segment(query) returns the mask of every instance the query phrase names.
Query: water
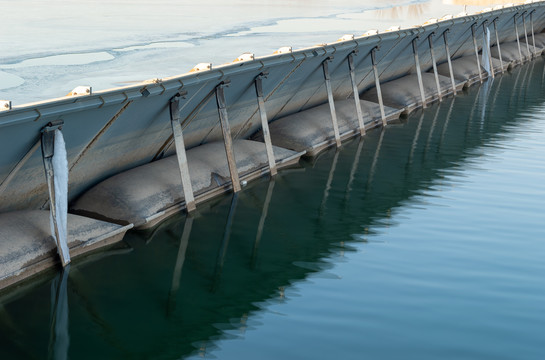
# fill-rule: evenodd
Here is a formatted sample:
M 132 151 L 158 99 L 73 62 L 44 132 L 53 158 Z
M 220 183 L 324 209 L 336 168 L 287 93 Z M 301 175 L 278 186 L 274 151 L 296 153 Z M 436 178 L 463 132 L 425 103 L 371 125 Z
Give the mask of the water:
M 272 183 L 266 178 L 250 183 L 237 197 L 227 195 L 200 205 L 194 218 L 177 215 L 149 232 L 130 232 L 118 246 L 73 262 L 68 274 L 52 271 L 0 296 L 0 359 L 28 358 L 117 359 L 151 358 L 158 359 L 200 358 L 241 359 L 408 359 L 542 359 L 545 348 L 545 198 L 545 108 L 544 59 L 539 59 L 481 86 L 410 116 L 401 123 L 368 133 L 363 142 L 357 140 L 344 144 L 338 152 L 332 149 L 300 168 L 282 171 Z
M 463 12 L 464 7 L 458 2 L 439 0 L 390 0 L 382 1 L 362 0 L 264 1 L 234 0 L 228 1 L 210 0 L 205 3 L 173 0 L 150 1 L 145 0 L 20 0 L 0 0 L 0 99 L 11 100 L 14 106 L 51 98 L 64 96 L 77 86 L 92 86 L 94 91 L 129 85 L 149 79 L 169 77 L 187 72 L 198 63 L 210 62 L 216 65 L 230 62 L 246 51 L 260 56 L 267 55 L 284 46 L 290 46 L 297 49 L 327 42 L 334 42 L 344 34 L 360 35 L 370 29 L 384 30 L 396 25 L 407 27 L 422 23 L 430 18 Z M 467 11 L 472 12 L 491 5 L 485 1 L 482 6 L 469 6 Z

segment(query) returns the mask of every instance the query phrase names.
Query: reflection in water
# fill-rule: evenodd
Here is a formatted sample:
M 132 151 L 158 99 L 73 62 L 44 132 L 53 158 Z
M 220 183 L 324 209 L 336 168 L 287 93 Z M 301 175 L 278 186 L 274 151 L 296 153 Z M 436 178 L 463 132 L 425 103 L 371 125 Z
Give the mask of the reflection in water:
M 66 265 L 51 283 L 51 319 L 49 353 L 49 358 L 57 360 L 68 359 L 69 337 L 69 319 L 68 296 L 67 289 L 68 277 L 71 264 Z
M 255 241 L 254 246 L 252 252 L 252 256 L 251 265 L 252 269 L 255 269 L 256 265 L 259 247 L 263 233 L 265 222 L 268 212 L 272 196 L 275 183 L 274 177 L 272 177 L 269 182 L 268 188 L 259 222 Z
M 400 221 L 395 209 L 420 205 L 422 199 L 416 196 L 443 179 L 442 173 L 471 161 L 475 149 L 490 143 L 491 139 L 507 132 L 510 126 L 519 126 L 518 112 L 541 102 L 544 93 L 542 76 L 544 60 L 537 60 L 534 66 L 520 67 L 492 82 L 471 88 L 454 99 L 450 98 L 408 118 L 406 122 L 369 132 L 365 137 L 326 152 L 313 162 L 303 162 L 303 169 L 283 171 L 274 179 L 265 178 L 250 184 L 236 196 L 224 196 L 202 205 L 193 217 L 175 216 L 149 232 L 131 232 L 124 241 L 133 251 L 96 260 L 72 263 L 69 278 L 67 271 L 58 275 L 54 282 L 48 274 L 16 298 L 0 298 L 0 358 L 44 358 L 46 353 L 55 358 L 184 358 L 190 356 L 214 356 L 224 340 L 253 336 L 272 306 L 287 303 L 297 295 L 297 284 L 311 276 L 315 279 L 339 279 L 328 272 L 340 258 L 360 247 L 383 246 L 374 242 L 373 236 Z M 314 311 L 322 296 L 341 297 L 346 289 L 307 296 L 308 308 L 301 309 L 300 317 L 310 317 L 317 324 L 331 324 L 338 319 L 323 319 Z M 399 322 L 392 318 L 371 318 L 364 320 L 394 332 Z M 352 313 L 360 304 L 343 304 L 335 312 L 340 319 L 352 318 Z M 403 258 L 398 263 L 383 265 L 386 276 L 405 272 Z M 336 356 L 313 352 L 313 346 L 302 345 L 308 358 Z M 361 289 L 361 298 L 378 297 L 378 302 L 392 299 Z M 48 304 L 35 300 L 46 298 L 54 294 L 53 316 Z M 297 336 L 298 328 L 285 328 L 286 336 Z M 286 319 L 280 314 L 272 321 L 281 327 Z M 68 290 L 70 294 L 70 327 L 68 327 Z M 370 358 L 381 357 L 372 352 Z M 355 342 L 352 347 L 361 349 Z

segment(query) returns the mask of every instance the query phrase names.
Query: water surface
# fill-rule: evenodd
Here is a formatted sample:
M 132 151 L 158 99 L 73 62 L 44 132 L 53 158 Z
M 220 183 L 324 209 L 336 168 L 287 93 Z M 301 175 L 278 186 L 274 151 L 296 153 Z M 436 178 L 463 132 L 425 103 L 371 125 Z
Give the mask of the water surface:
M 542 359 L 545 352 L 545 221 L 545 109 L 544 60 L 540 59 L 423 111 L 417 112 L 401 123 L 371 132 L 361 142 L 357 139 L 290 170 L 283 171 L 271 182 L 267 177 L 249 184 L 238 196 L 227 195 L 202 205 L 193 219 L 178 214 L 149 232 L 131 232 L 118 246 L 74 262 L 64 274 L 52 271 L 0 297 L 0 358 L 146 359 L 214 358 L 227 359 L 439 359 Z

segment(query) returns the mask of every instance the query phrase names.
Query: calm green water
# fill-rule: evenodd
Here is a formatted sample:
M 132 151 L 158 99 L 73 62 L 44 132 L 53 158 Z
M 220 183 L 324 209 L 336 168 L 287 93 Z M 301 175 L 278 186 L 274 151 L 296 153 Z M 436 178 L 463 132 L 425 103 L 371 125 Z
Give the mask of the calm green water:
M 179 214 L 148 233 L 133 232 L 117 247 L 76 262 L 63 274 L 51 272 L 19 289 L 0 296 L 0 358 L 145 359 L 213 358 L 232 359 L 544 359 L 545 353 L 545 108 L 544 60 L 538 60 L 484 85 L 410 116 L 401 124 L 368 133 L 364 140 L 345 143 L 340 151 L 329 150 L 312 162 L 303 162 L 301 168 L 281 172 L 273 183 L 266 178 L 250 184 L 235 198 L 226 196 L 204 204 L 193 219 Z

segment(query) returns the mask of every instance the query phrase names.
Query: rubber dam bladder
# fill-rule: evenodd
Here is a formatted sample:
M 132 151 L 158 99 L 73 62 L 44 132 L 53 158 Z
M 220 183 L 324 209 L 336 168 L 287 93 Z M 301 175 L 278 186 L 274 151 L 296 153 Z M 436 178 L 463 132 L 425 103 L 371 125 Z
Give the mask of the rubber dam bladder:
M 4 154 L 0 161 L 0 287 L 6 287 L 57 264 L 68 265 L 71 259 L 119 241 L 130 228 L 147 229 L 182 210 L 192 213 L 202 202 L 228 191 L 239 193 L 247 181 L 263 176 L 273 176 L 282 168 L 296 166 L 302 156 L 312 157 L 331 146 L 341 147 L 344 140 L 364 135 L 371 129 L 383 127 L 416 110 L 454 95 L 475 84 L 481 84 L 513 68 L 540 57 L 545 47 L 545 3 L 529 1 L 522 5 L 502 6 L 476 13 L 432 19 L 421 25 L 405 29 L 393 28 L 384 32 L 371 30 L 361 36 L 345 35 L 336 42 L 297 50 L 285 46 L 270 56 L 257 57 L 250 53 L 243 54 L 231 63 L 217 66 L 206 63 L 198 64 L 188 73 L 164 79 L 155 79 L 131 86 L 95 92 L 89 87 L 78 87 L 66 97 L 17 106 L 6 100 L 0 104 L 1 149 Z

